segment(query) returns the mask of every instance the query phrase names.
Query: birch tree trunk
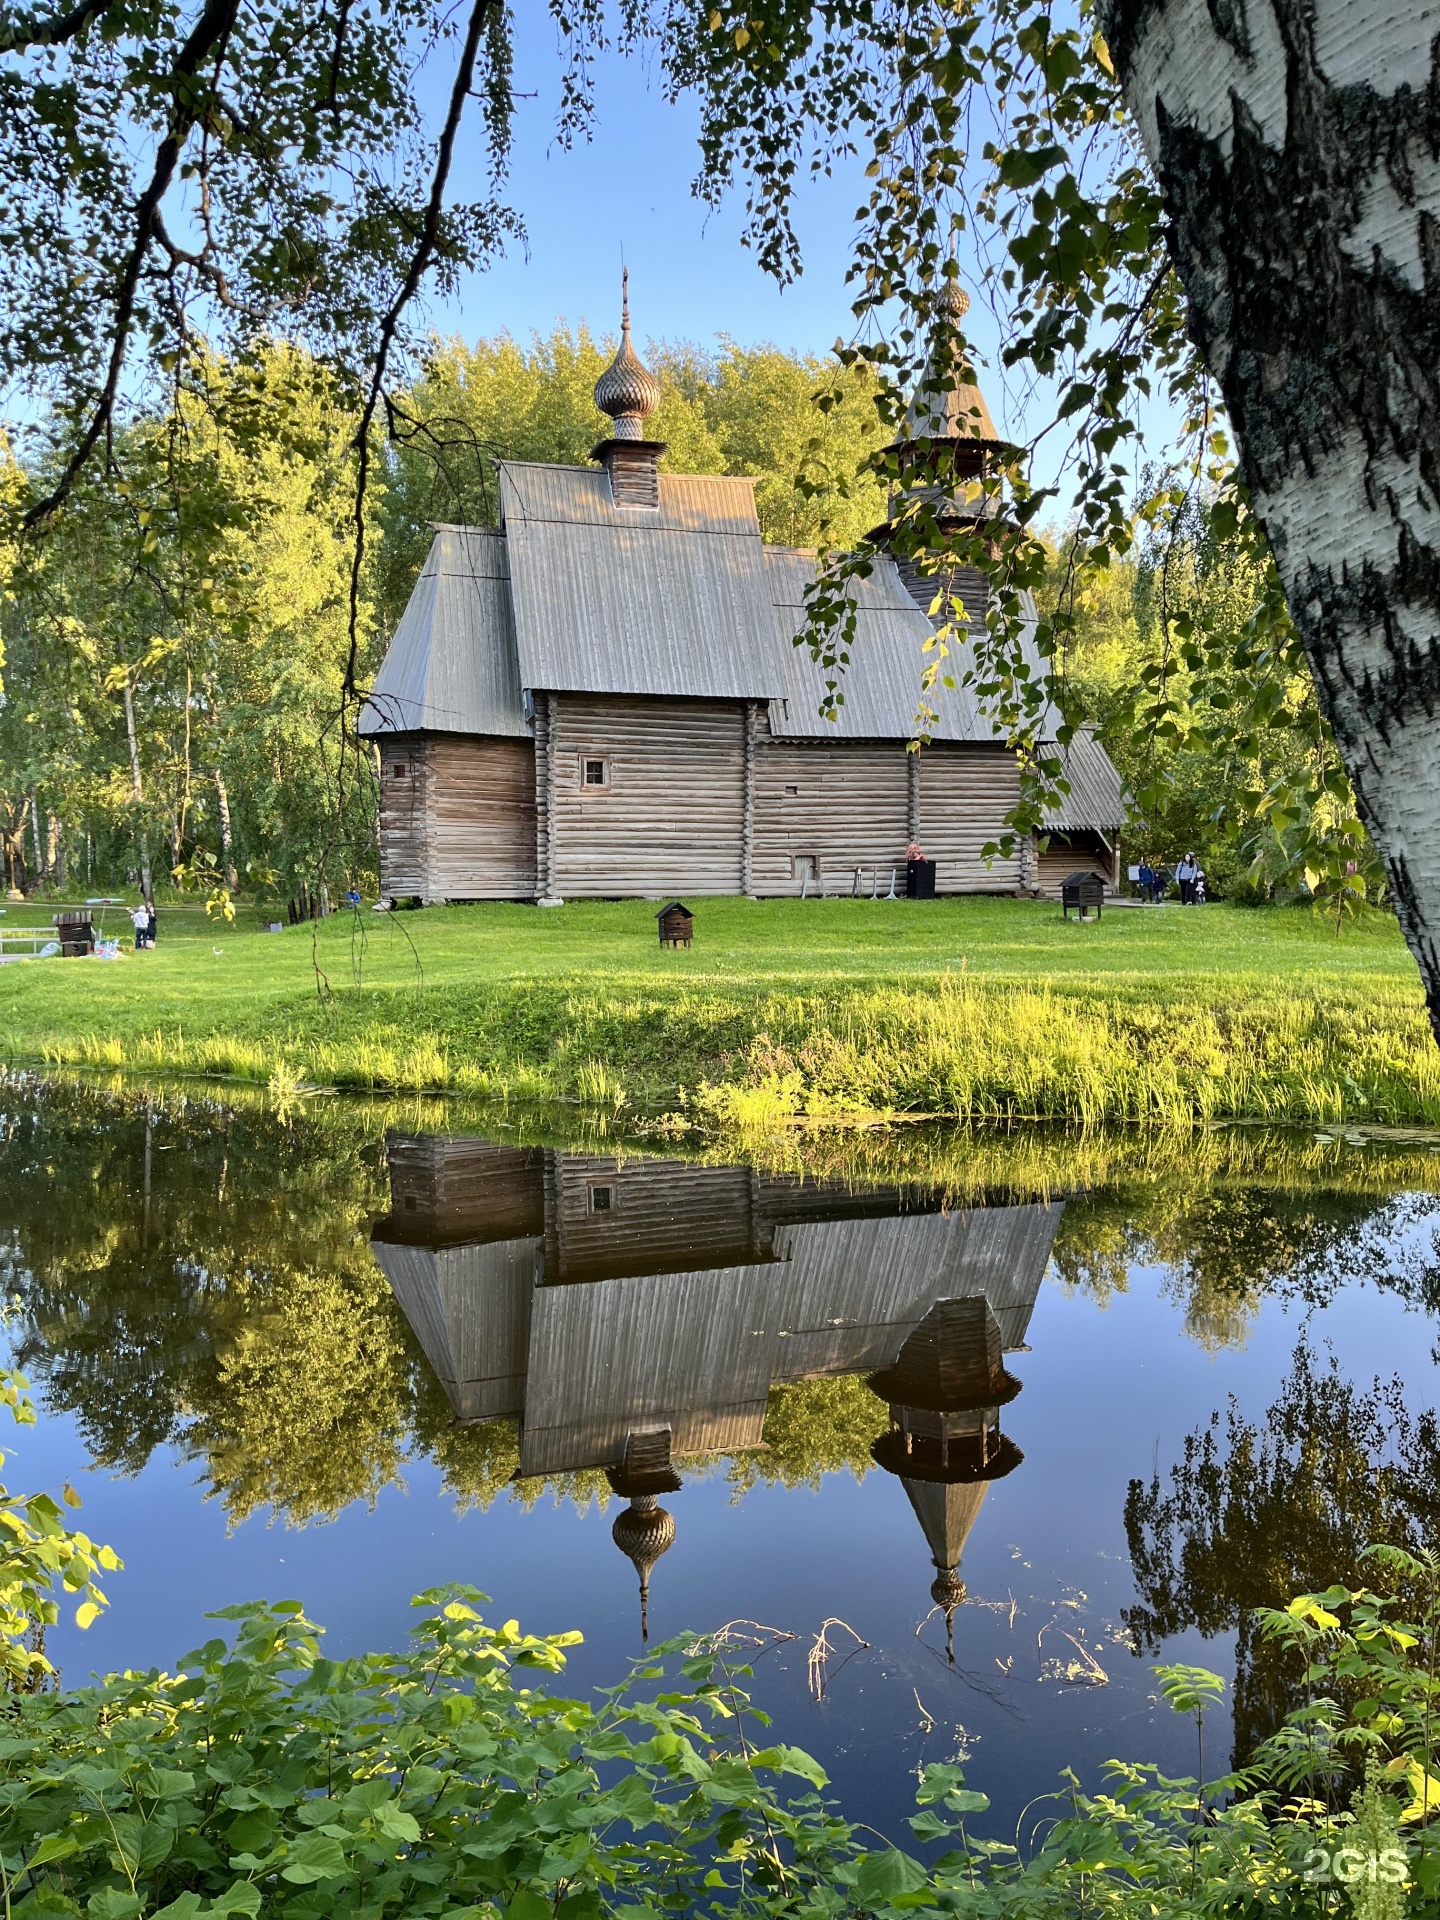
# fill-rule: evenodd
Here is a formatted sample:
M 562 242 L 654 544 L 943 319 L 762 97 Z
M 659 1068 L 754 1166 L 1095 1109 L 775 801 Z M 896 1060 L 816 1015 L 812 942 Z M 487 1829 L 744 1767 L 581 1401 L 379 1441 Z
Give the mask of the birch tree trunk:
M 123 696 L 132 779 L 132 796 L 136 806 L 138 840 L 141 874 L 142 898 L 147 907 L 153 908 L 153 888 L 147 828 L 142 813 L 144 796 L 134 712 L 133 687 L 128 676 L 123 683 Z
M 226 885 L 232 893 L 238 890 L 238 874 L 234 859 L 232 822 L 227 788 L 221 769 L 217 766 L 213 773 L 221 837 L 222 866 Z
M 1222 390 L 1253 502 L 1265 528 L 1365 822 L 1388 867 L 1402 929 L 1420 967 L 1433 1027 L 1440 1032 L 1440 261 L 1440 0 L 1102 0 L 1102 25 L 1166 202 L 1172 256 L 1189 298 L 1192 335 Z

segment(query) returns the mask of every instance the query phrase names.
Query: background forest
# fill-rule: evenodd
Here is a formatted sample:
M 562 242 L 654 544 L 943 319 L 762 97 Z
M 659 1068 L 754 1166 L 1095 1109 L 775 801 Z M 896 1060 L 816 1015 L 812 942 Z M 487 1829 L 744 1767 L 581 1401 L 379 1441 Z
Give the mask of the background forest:
M 348 641 L 354 546 L 354 421 L 327 375 L 297 349 L 275 346 L 244 364 L 200 356 L 174 369 L 167 401 L 128 420 L 116 462 L 89 471 L 42 540 L 0 553 L 0 815 L 8 889 L 57 894 L 146 886 L 306 904 L 316 891 L 376 887 L 369 762 L 345 749 L 338 720 Z M 1249 899 L 1327 891 L 1314 848 L 1329 845 L 1329 880 L 1380 888 L 1338 761 L 1296 717 L 1314 700 L 1307 681 L 1274 689 L 1271 719 L 1239 742 L 1226 720 L 1226 677 L 1200 665 L 1195 635 L 1232 657 L 1263 602 L 1264 573 L 1247 549 L 1221 539 L 1205 502 L 1187 495 L 1131 557 L 1086 580 L 1062 669 L 1135 795 L 1128 854 L 1172 860 L 1194 846 L 1216 892 Z M 613 348 L 581 328 L 531 340 L 435 341 L 420 379 L 394 403 L 385 468 L 367 496 L 365 562 L 355 582 L 363 684 L 377 665 L 428 548 L 431 522 L 495 523 L 497 459 L 583 463 L 601 428 L 591 391 Z M 655 428 L 674 471 L 754 475 L 764 538 L 793 545 L 848 548 L 884 516 L 883 483 L 864 465 L 886 438 L 868 373 L 830 360 L 723 342 L 714 354 L 682 343 L 648 349 L 664 390 Z M 15 502 L 48 480 L 61 434 L 15 457 L 0 447 L 0 486 Z M 1050 534 L 1052 600 L 1073 592 L 1066 534 Z M 1296 787 L 1320 794 L 1318 820 L 1289 806 Z

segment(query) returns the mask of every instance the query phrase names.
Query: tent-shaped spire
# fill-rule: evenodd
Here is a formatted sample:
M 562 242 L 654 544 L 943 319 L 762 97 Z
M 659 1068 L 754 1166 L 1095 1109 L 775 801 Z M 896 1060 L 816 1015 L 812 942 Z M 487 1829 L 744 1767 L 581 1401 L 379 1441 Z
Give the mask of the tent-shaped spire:
M 1024 1456 L 998 1428 L 999 1409 L 1020 1391 L 1020 1384 L 1003 1366 L 1000 1329 L 986 1297 L 979 1295 L 938 1301 L 905 1340 L 892 1366 L 870 1375 L 866 1384 L 890 1403 L 890 1429 L 871 1446 L 875 1463 L 900 1478 L 930 1548 L 936 1575 L 931 1587 L 932 1600 L 945 1612 L 948 1656 L 953 1662 L 953 1615 L 967 1594 L 958 1566 L 990 1481 L 1012 1472 Z
M 920 441 L 977 442 L 980 448 L 1004 449 L 971 367 L 952 339 L 935 345 L 906 412 L 898 444 L 903 445 Z M 969 296 L 954 278 L 947 279 L 940 303 L 950 325 L 958 328 L 969 308 Z

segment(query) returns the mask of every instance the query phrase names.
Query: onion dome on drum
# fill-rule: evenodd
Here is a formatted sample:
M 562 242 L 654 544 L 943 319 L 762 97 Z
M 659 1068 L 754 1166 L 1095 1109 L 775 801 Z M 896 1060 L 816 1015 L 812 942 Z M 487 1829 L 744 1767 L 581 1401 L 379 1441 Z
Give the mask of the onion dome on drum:
M 595 385 L 594 394 L 595 406 L 614 420 L 613 437 L 618 439 L 644 440 L 644 420 L 656 411 L 661 397 L 660 381 L 641 361 L 633 348 L 628 307 L 628 268 L 622 273 L 622 340 L 614 359 Z
M 628 1507 L 618 1515 L 612 1527 L 612 1540 L 635 1566 L 640 1577 L 641 1621 L 642 1640 L 648 1641 L 648 1606 L 650 1569 L 675 1541 L 675 1520 L 668 1510 L 660 1506 L 656 1495 L 633 1495 Z

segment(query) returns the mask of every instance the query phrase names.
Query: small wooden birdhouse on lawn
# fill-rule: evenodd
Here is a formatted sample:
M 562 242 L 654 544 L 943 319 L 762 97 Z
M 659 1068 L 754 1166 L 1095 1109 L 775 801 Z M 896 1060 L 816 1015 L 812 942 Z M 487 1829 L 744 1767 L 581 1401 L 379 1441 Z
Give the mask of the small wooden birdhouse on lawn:
M 1077 911 L 1082 921 L 1093 912 L 1097 920 L 1101 917 L 1104 893 L 1103 880 L 1092 871 L 1078 870 L 1067 877 L 1062 885 L 1062 917 L 1068 918 L 1072 909 Z
M 659 911 L 657 917 L 660 943 L 662 947 L 691 946 L 693 935 L 693 915 L 683 903 L 673 902 Z

